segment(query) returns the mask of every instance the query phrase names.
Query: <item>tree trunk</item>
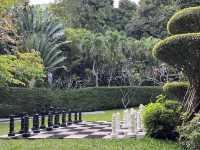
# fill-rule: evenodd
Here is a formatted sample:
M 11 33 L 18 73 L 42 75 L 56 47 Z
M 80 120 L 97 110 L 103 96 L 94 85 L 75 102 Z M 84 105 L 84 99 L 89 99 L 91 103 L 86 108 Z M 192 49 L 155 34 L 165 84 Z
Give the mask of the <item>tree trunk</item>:
M 198 86 L 191 85 L 191 86 L 188 90 L 184 99 L 183 104 L 183 108 L 186 113 L 188 113 L 187 118 L 187 120 L 191 120 L 197 112 L 198 114 L 200 110 L 200 88 L 199 84 Z

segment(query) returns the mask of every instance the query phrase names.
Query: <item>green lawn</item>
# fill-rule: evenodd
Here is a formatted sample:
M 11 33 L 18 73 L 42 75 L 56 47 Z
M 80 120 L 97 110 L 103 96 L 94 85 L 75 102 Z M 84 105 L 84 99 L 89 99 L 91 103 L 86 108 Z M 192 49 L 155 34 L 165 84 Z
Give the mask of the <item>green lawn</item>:
M 177 143 L 171 141 L 157 140 L 149 138 L 144 138 L 146 139 L 139 140 L 129 139 L 117 140 L 113 140 L 91 139 L 76 139 L 60 140 L 62 139 L 54 140 L 22 140 L 0 140 L 0 150 L 69 150 L 122 150 L 181 150 L 181 149 Z M 110 121 L 113 114 L 111 113 L 119 111 L 122 115 L 122 110 L 113 110 L 111 111 L 106 111 L 106 113 L 100 114 L 95 114 L 85 115 L 83 116 L 83 120 L 92 121 L 100 121 L 105 120 Z M 6 134 L 8 129 L 8 124 L 4 123 L 0 123 L 0 134 Z M 16 126 L 19 130 L 19 121 Z

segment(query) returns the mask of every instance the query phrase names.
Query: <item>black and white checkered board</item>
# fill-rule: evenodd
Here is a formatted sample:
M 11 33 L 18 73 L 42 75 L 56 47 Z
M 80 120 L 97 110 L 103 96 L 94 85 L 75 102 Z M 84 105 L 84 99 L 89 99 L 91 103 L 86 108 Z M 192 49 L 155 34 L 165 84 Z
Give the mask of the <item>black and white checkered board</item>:
M 102 121 L 100 122 L 84 122 L 76 124 L 73 124 L 64 128 L 55 128 L 55 129 L 51 131 L 41 130 L 41 132 L 37 134 L 31 133 L 31 136 L 28 138 L 31 139 L 45 139 L 47 138 L 52 139 L 50 138 L 63 139 L 84 138 L 111 138 L 110 134 L 111 134 L 112 129 L 111 128 L 111 122 Z M 19 134 L 16 134 L 16 136 L 11 138 L 17 139 L 21 139 L 23 137 Z M 1 136 L 0 138 L 9 138 L 6 136 Z

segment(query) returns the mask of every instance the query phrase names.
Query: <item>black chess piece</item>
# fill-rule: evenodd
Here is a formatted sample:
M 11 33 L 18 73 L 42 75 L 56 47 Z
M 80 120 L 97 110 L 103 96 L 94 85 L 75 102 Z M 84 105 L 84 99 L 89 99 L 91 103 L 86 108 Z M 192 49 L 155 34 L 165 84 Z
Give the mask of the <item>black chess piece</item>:
M 76 111 L 74 114 L 74 122 L 75 124 L 78 123 L 78 113 Z
M 62 112 L 62 122 L 61 127 L 66 127 L 66 111 L 64 109 Z
M 15 116 L 14 115 L 10 115 L 10 119 L 9 130 L 8 136 L 11 136 L 9 137 L 14 136 L 15 136 L 15 129 L 14 131 L 15 127 L 14 118 Z
M 60 124 L 59 126 L 59 119 L 60 119 L 58 110 L 56 109 L 55 108 L 55 113 L 54 122 L 54 126 L 52 127 L 57 128 L 59 128 Z
M 49 131 L 53 130 L 53 108 L 51 107 L 48 114 L 48 128 L 47 126 L 46 130 Z
M 39 114 L 36 113 L 33 117 L 33 128 L 32 129 L 33 133 L 40 133 L 39 124 Z
M 78 118 L 78 122 L 82 122 L 82 112 L 80 110 Z
M 68 120 L 67 125 L 71 125 L 72 123 L 72 115 L 70 110 L 68 113 Z
M 29 117 L 27 113 L 24 117 L 24 130 L 22 136 L 26 138 L 29 137 L 30 137 L 31 133 L 30 135 L 29 128 Z
M 45 121 L 45 110 L 43 110 L 41 114 L 41 122 L 40 129 L 45 129 L 46 128 Z
M 26 113 L 24 112 L 20 114 L 21 126 L 19 133 L 20 134 L 22 134 L 24 131 L 24 117 Z

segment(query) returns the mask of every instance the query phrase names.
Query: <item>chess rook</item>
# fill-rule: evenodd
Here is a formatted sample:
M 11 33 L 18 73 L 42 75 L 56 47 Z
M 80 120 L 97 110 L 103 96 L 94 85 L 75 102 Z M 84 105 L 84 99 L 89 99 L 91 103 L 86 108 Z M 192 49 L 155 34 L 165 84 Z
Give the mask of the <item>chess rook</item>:
M 125 128 L 128 128 L 129 122 L 129 114 L 128 110 L 124 110 L 123 117 L 123 126 L 121 127 Z
M 116 113 L 116 127 L 118 134 L 120 131 L 120 113 L 118 113 L 120 112 Z

